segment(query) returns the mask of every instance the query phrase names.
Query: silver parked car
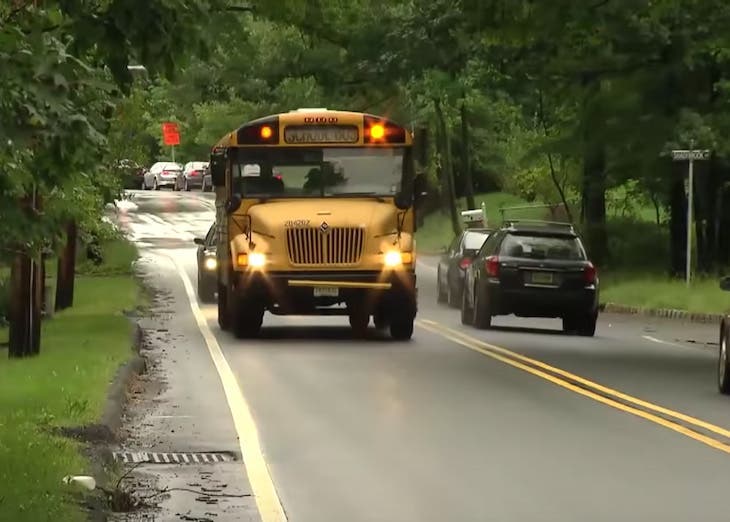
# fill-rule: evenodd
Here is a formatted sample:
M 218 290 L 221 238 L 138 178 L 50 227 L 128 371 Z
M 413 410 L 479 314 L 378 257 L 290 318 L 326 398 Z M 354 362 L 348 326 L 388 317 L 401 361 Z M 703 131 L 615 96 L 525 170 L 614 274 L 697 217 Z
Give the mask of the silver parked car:
M 199 161 L 187 162 L 183 168 L 178 184 L 178 187 L 188 191 L 192 188 L 203 187 L 203 180 L 208 162 Z
M 143 183 L 143 190 L 153 189 L 158 191 L 161 186 L 170 186 L 174 190 L 178 190 L 178 179 L 182 172 L 182 167 L 180 164 L 171 162 L 157 162 L 144 174 Z

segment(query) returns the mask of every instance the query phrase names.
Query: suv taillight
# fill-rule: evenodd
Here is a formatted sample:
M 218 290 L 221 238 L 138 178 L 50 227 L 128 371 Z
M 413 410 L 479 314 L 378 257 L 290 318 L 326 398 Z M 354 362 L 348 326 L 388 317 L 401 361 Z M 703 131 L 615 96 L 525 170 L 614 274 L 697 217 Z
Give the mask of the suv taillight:
M 459 264 L 460 268 L 464 270 L 470 266 L 472 262 L 472 258 L 465 257 L 460 260 Z
M 596 280 L 597 271 L 594 265 L 590 262 L 588 262 L 587 266 L 585 266 L 583 274 L 584 276 L 584 282 L 589 285 L 591 284 L 595 284 Z
M 498 256 L 490 256 L 486 258 L 485 267 L 487 274 L 491 277 L 498 277 L 499 273 L 499 260 Z

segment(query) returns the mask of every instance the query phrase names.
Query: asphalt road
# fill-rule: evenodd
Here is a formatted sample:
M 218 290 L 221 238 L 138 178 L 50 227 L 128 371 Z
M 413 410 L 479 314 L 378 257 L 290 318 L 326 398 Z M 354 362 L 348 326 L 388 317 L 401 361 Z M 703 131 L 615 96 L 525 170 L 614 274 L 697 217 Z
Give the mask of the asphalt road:
M 419 323 L 411 343 L 397 343 L 373 330 L 367 339 L 352 340 L 346 318 L 265 316 L 262 339 L 242 342 L 217 328 L 215 306 L 199 306 L 250 408 L 268 471 L 288 519 L 295 522 L 362 521 L 689 521 L 727 521 L 730 517 L 726 495 L 730 488 L 730 400 L 717 394 L 715 385 L 716 327 L 615 315 L 602 315 L 594 339 L 562 335 L 559 322 L 498 317 L 494 330 L 482 331 L 460 325 L 458 311 L 435 303 L 435 259 L 419 259 Z M 211 194 L 134 191 L 132 202 L 121 207 L 119 222 L 148 254 L 170 256 L 178 265 L 159 266 L 169 278 L 180 265 L 194 284 L 196 276 L 193 236 L 204 236 L 213 218 Z M 195 440 L 216 436 L 235 446 L 229 411 L 219 407 L 209 414 L 200 405 Z M 186 327 L 187 344 L 206 355 L 202 336 L 192 333 L 190 306 L 181 292 L 172 307 Z M 195 387 L 196 401 L 221 402 L 221 382 L 214 371 L 206 371 Z

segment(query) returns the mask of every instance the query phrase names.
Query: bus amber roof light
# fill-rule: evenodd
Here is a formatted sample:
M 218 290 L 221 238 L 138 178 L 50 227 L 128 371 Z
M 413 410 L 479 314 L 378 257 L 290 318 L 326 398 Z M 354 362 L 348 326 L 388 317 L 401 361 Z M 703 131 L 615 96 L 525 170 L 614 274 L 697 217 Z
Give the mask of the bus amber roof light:
M 385 130 L 382 124 L 374 124 L 370 129 L 370 134 L 371 138 L 378 140 L 383 138 L 385 134 Z
M 273 133 L 272 128 L 267 125 L 260 128 L 260 137 L 264 139 L 270 139 Z

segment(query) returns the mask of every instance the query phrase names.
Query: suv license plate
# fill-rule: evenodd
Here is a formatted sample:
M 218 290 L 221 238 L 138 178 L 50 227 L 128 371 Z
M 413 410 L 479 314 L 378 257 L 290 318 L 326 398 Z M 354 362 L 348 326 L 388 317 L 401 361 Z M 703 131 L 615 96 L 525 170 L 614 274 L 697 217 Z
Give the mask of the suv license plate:
M 549 272 L 532 272 L 531 277 L 531 282 L 535 284 L 553 284 L 553 274 Z
M 337 297 L 339 294 L 339 289 L 336 287 L 315 287 L 313 290 L 314 297 Z

